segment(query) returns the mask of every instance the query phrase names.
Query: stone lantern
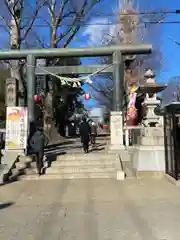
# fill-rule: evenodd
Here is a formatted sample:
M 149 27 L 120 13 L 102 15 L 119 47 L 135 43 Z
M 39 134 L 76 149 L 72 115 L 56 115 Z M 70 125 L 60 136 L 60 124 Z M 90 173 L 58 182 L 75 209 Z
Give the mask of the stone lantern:
M 157 98 L 157 93 L 163 91 L 166 87 L 166 85 L 161 85 L 157 84 L 155 80 L 155 76 L 154 72 L 150 69 L 145 72 L 144 77 L 146 81 L 144 85 L 140 85 L 136 91 L 138 93 L 143 93 L 145 94 L 145 98 L 143 103 L 142 104 L 144 111 L 145 116 L 144 117 L 142 124 L 147 127 L 148 126 L 154 127 L 157 126 L 162 126 L 163 124 L 162 117 L 158 115 L 155 114 L 155 108 L 162 103 Z

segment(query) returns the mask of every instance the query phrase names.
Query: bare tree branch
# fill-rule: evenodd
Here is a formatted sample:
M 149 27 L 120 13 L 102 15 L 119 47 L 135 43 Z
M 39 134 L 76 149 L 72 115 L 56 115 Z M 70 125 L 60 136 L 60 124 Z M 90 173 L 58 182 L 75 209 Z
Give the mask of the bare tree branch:
M 70 0 L 63 0 L 61 3 L 61 5 L 59 9 L 58 15 L 56 17 L 55 22 L 55 26 L 54 26 L 57 30 L 57 28 L 60 23 L 62 19 L 63 12 L 66 6 L 69 1 Z
M 5 6 L 7 7 L 8 11 L 13 19 L 14 19 L 16 26 L 16 27 L 18 31 L 19 34 L 20 30 L 20 25 L 18 20 L 20 19 L 20 16 L 17 16 L 16 13 L 16 7 L 19 1 L 14 2 L 14 3 L 13 7 L 11 7 L 8 1 L 9 0 L 4 0 Z M 20 5 L 19 11 L 21 12 L 22 8 L 22 2 Z M 17 38 L 20 39 L 20 38 L 21 37 Z M 12 29 L 12 26 L 11 27 Z
M 36 37 L 35 38 L 38 42 L 40 46 L 40 47 L 45 48 L 49 48 L 49 45 L 45 43 L 45 39 L 41 40 L 43 39 L 40 39 L 40 36 L 36 33 L 38 32 L 31 30 L 32 34 Z
M 23 37 L 21 37 L 22 42 L 25 38 L 26 40 L 26 38 L 28 34 L 32 28 L 34 23 L 37 18 L 38 14 L 40 10 L 46 3 L 39 4 L 39 2 L 38 4 L 39 0 L 36 0 L 36 7 L 32 17 L 30 23 L 25 32 Z
M 4 26 L 3 26 L 7 33 L 10 33 L 11 27 L 11 26 L 5 18 L 4 16 L 0 16 L 0 20 L 4 22 Z
M 54 5 L 52 8 L 51 4 L 48 9 L 49 9 L 50 14 L 51 18 L 51 33 L 52 31 L 51 40 L 51 47 L 54 48 L 55 48 L 57 44 L 56 40 L 56 36 L 58 25 L 60 24 L 62 15 L 63 13 L 63 11 L 66 5 L 69 1 L 70 0 L 62 0 L 61 2 L 57 16 L 55 16 L 55 12 L 53 12 L 53 11 L 55 7 Z
M 56 39 L 56 44 L 57 44 L 65 37 L 70 33 L 71 33 L 70 35 L 62 45 L 64 48 L 67 47 L 79 30 L 80 30 L 82 23 L 83 22 L 79 21 L 80 18 L 86 16 L 91 10 L 99 0 L 93 0 L 92 4 L 86 9 L 86 8 L 88 5 L 88 0 L 84 0 L 84 2 L 82 6 L 79 11 L 80 12 L 77 12 L 73 22 L 72 21 L 72 25 L 63 33 L 58 37 Z

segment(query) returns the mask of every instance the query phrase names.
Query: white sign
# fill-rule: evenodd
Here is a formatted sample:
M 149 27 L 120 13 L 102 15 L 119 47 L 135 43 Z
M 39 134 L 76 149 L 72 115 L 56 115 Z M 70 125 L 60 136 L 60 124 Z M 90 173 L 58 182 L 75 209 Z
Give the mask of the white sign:
M 27 108 L 21 107 L 7 107 L 6 112 L 6 129 L 5 148 L 8 150 L 13 149 L 11 150 L 26 149 L 27 145 L 28 129 L 28 123 Z

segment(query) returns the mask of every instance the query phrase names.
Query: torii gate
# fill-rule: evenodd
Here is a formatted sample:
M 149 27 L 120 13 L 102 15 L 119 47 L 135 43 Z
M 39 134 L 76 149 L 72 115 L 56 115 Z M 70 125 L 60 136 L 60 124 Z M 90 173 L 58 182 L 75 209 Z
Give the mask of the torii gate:
M 152 45 L 131 45 L 109 46 L 98 47 L 88 48 L 74 48 L 46 49 L 41 49 L 19 50 L 0 51 L 0 60 L 15 60 L 26 59 L 27 67 L 27 95 L 28 117 L 29 121 L 35 121 L 35 104 L 33 100 L 33 97 L 35 93 L 35 88 L 36 84 L 35 79 L 35 75 L 43 75 L 48 74 L 43 71 L 37 68 L 36 67 L 36 59 L 43 59 L 51 57 L 88 57 L 109 56 L 113 56 L 113 66 L 109 69 L 104 70 L 104 72 L 112 72 L 114 77 L 114 88 L 113 109 L 111 123 L 111 143 L 114 145 L 123 145 L 122 113 L 123 107 L 124 83 L 124 63 L 123 56 L 126 55 L 151 54 L 152 50 Z M 88 74 L 97 71 L 101 68 L 105 68 L 105 65 L 89 65 L 85 66 L 82 66 L 44 67 L 45 70 L 51 72 L 55 74 L 67 74 L 71 73 L 78 74 Z

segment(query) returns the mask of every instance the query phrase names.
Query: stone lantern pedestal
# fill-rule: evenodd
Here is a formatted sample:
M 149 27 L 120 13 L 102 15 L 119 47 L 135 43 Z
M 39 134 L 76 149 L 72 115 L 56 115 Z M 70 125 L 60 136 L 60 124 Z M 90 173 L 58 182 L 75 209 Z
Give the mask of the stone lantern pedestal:
M 144 85 L 139 86 L 139 88 L 135 91 L 138 93 L 147 93 L 144 101 L 142 104 L 145 114 L 142 124 L 144 128 L 142 129 L 141 134 L 138 139 L 138 145 L 135 146 L 135 153 L 132 160 L 133 168 L 136 173 L 137 177 L 150 176 L 162 176 L 165 171 L 165 161 L 164 138 L 163 117 L 155 114 L 155 109 L 160 103 L 155 94 L 159 92 L 166 88 L 166 86 L 156 84 L 152 71 L 149 71 L 146 76 L 149 74 L 147 81 Z

